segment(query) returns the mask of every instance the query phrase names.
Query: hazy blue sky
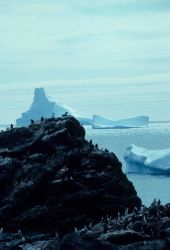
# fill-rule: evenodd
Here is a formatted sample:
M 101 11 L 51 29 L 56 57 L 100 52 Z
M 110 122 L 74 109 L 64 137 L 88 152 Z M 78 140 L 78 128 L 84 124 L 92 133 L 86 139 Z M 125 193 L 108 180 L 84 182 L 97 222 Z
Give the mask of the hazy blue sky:
M 44 86 L 47 92 L 52 98 L 76 109 L 78 114 L 89 117 L 92 113 L 98 113 L 114 119 L 141 114 L 150 115 L 152 119 L 170 119 L 170 113 L 169 109 L 170 103 L 170 0 L 88 0 L 84 1 L 76 0 L 28 0 L 0 0 L 0 123 L 14 121 L 22 111 L 26 110 L 31 102 L 34 87 Z

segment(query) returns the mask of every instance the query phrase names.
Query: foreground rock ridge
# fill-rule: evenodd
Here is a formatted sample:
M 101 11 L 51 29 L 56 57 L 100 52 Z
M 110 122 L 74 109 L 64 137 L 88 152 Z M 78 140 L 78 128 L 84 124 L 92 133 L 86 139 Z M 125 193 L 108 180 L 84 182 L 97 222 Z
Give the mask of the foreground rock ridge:
M 112 245 L 121 244 L 114 241 L 109 244 L 110 240 L 101 235 L 108 233 L 108 225 L 105 221 L 108 219 L 102 219 L 101 225 L 101 218 L 119 218 L 126 211 L 128 214 L 141 209 L 141 201 L 137 196 L 136 192 L 133 185 L 122 171 L 121 164 L 115 155 L 107 150 L 100 150 L 97 145 L 93 145 L 92 141 L 88 142 L 85 138 L 85 130 L 76 119 L 68 115 L 63 115 L 62 117 L 46 119 L 32 124 L 28 127 L 12 128 L 11 130 L 0 133 L 0 181 L 1 185 L 0 194 L 0 249 L 114 249 Z M 128 237 L 132 239 L 147 240 L 153 239 L 149 230 L 149 238 L 140 236 L 132 233 L 137 229 L 131 227 L 127 233 Z M 120 225 L 120 219 L 116 219 L 118 222 L 118 228 L 112 226 L 112 231 L 120 229 L 127 230 L 125 224 Z M 88 231 L 94 225 L 99 228 L 99 234 L 96 235 L 96 228 L 91 229 L 92 235 L 88 236 Z M 169 216 L 168 212 L 164 213 L 162 217 Z M 84 234 L 82 228 L 86 229 Z M 127 240 L 125 244 L 130 243 Z
M 116 215 L 118 211 L 122 211 L 127 207 L 132 208 L 141 204 L 141 203 L 132 184 L 122 172 L 121 168 L 121 164 L 115 155 L 106 151 L 99 150 L 97 146 L 85 140 L 85 131 L 76 119 L 68 115 L 58 118 L 52 118 L 33 124 L 28 127 L 14 128 L 9 131 L 0 133 L 0 175 L 1 187 L 0 191 L 1 195 L 0 200 L 0 226 L 9 229 L 16 229 L 21 228 L 26 230 L 51 231 L 58 231 L 64 233 L 68 232 L 76 226 L 81 226 L 87 223 L 96 222 L 103 216 L 107 214 Z

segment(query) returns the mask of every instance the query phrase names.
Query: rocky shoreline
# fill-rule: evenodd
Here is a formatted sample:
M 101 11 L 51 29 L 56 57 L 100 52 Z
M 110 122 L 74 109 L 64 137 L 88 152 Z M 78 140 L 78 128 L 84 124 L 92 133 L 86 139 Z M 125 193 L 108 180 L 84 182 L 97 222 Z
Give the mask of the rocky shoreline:
M 0 237 L 0 249 L 12 249 L 35 250 L 42 249 L 46 250 L 48 249 L 65 250 L 69 249 L 78 250 L 98 250 L 102 249 L 111 250 L 109 249 L 118 250 L 135 249 L 158 250 L 162 249 L 167 250 L 170 248 L 170 204 L 162 206 L 158 200 L 158 202 L 154 201 L 149 208 L 141 205 L 140 209 L 134 208 L 133 213 L 128 213 L 127 208 L 124 214 L 118 213 L 117 217 L 113 218 L 110 216 L 104 217 L 96 224 L 92 224 L 86 225 L 82 228 L 75 228 L 70 233 L 63 235 L 57 233 L 42 233 L 30 232 L 25 233 L 19 230 L 15 233 L 3 232 L 1 228 Z
M 28 127 L 12 128 L 11 130 L 0 133 L 0 181 L 1 185 L 0 196 L 0 249 L 62 249 L 81 249 L 169 249 L 170 225 L 170 205 L 162 206 L 159 201 L 154 203 L 148 208 L 143 207 L 140 199 L 137 195 L 133 185 L 122 171 L 121 164 L 114 153 L 110 153 L 107 149 L 103 150 L 99 149 L 98 145 L 93 145 L 92 141 L 88 142 L 85 138 L 85 130 L 76 119 L 68 115 L 63 115 L 62 117 L 45 119 L 32 124 Z

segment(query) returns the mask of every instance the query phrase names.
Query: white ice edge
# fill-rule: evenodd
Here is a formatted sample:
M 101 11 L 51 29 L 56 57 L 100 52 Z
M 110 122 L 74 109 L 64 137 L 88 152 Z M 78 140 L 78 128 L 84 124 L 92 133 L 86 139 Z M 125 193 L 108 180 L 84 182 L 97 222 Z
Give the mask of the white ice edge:
M 137 146 L 132 144 L 126 150 L 124 156 L 124 158 L 126 162 L 126 171 L 129 172 L 141 172 L 158 173 L 165 173 L 170 174 L 170 148 L 166 149 L 154 150 L 152 150 Z
M 93 115 L 93 121 L 92 128 L 95 129 L 99 129 L 106 128 L 104 129 L 117 128 L 141 128 L 145 127 L 149 125 L 149 117 L 147 116 L 140 116 L 124 119 L 115 121 L 107 119 L 104 118 L 104 117 L 97 115 Z

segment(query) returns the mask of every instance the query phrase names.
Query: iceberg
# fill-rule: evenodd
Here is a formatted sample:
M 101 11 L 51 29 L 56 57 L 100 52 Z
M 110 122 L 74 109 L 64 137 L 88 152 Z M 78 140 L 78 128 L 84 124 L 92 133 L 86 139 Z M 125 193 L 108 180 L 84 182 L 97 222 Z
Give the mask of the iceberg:
M 40 120 L 41 117 L 48 118 L 52 117 L 52 114 L 55 114 L 56 117 L 60 116 L 67 112 L 68 114 L 72 115 L 72 110 L 62 105 L 48 99 L 45 93 L 45 91 L 43 87 L 39 88 L 35 88 L 33 102 L 30 107 L 27 111 L 22 113 L 21 118 L 18 118 L 16 121 L 16 125 L 19 126 L 26 126 L 31 123 L 30 122 L 31 119 L 35 120 Z
M 124 170 L 128 173 L 151 174 L 164 174 L 169 175 L 170 173 L 170 149 L 152 150 L 147 149 L 142 147 L 139 147 L 133 144 L 127 148 L 124 155 L 124 158 L 126 162 L 126 170 Z
M 89 118 L 79 117 L 76 116 L 75 118 L 79 121 L 81 125 L 92 125 L 93 121 L 93 120 Z
M 131 118 L 114 121 L 110 120 L 98 115 L 93 115 L 93 121 L 92 128 L 95 129 L 104 129 L 121 128 L 136 128 L 145 127 L 149 125 L 149 117 L 147 116 L 139 116 Z

